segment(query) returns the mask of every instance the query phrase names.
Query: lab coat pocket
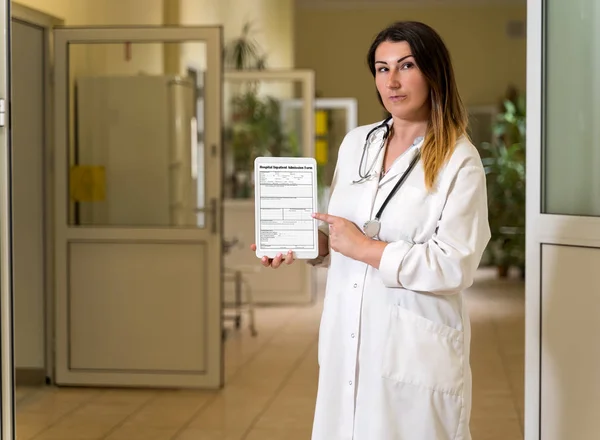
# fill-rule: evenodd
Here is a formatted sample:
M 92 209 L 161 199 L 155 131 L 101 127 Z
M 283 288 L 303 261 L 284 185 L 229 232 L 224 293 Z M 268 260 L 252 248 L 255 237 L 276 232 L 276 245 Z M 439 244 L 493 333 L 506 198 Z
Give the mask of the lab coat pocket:
M 396 381 L 413 385 L 437 392 L 458 396 L 462 396 L 463 386 L 464 336 L 462 332 L 451 327 L 431 321 L 397 305 L 390 305 L 390 312 L 389 325 L 383 354 L 382 371 L 383 377 Z

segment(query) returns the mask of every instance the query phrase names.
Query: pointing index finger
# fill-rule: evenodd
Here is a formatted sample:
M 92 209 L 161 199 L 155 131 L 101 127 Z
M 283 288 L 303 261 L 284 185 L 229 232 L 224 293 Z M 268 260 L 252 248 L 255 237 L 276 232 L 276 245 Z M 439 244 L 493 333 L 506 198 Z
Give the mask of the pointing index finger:
M 326 223 L 331 224 L 334 222 L 337 217 L 328 214 L 318 213 L 313 213 L 313 218 L 326 222 Z

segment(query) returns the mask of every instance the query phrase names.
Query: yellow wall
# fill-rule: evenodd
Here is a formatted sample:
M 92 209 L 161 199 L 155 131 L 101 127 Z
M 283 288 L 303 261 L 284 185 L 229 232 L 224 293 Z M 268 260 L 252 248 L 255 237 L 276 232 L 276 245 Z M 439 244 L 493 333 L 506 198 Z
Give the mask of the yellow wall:
M 163 23 L 163 0 L 19 0 L 18 3 L 51 15 L 63 20 L 67 26 L 106 25 L 159 25 Z M 161 74 L 164 70 L 163 60 L 164 52 L 163 43 L 132 45 L 132 55 L 130 60 L 125 59 L 125 49 L 121 43 L 96 45 L 73 45 L 70 51 L 70 67 L 73 75 L 123 74 Z M 169 2 L 178 0 L 165 0 Z
M 18 0 L 17 2 L 13 1 L 12 3 L 17 3 L 56 17 L 64 20 L 69 14 L 71 0 Z
M 451 53 L 461 94 L 467 105 L 481 105 L 496 104 L 510 83 L 524 90 L 526 79 L 526 40 L 507 38 L 505 30 L 507 21 L 511 19 L 525 19 L 527 10 L 525 6 L 429 7 L 410 8 L 314 9 L 296 9 L 295 37 L 296 67 L 316 69 L 317 90 L 324 97 L 357 97 L 359 106 L 359 124 L 371 123 L 381 118 L 383 113 L 376 97 L 374 83 L 365 61 L 367 51 L 374 36 L 389 23 L 398 20 L 416 20 L 425 22 L 435 28 L 445 40 Z
M 198 26 L 219 25 L 223 26 L 223 39 L 225 44 L 240 36 L 244 25 L 248 21 L 252 23 L 252 36 L 268 56 L 267 61 L 268 68 L 292 68 L 294 60 L 293 0 L 179 0 L 180 25 Z M 190 56 L 203 52 L 202 44 L 194 45 L 188 44 L 182 51 L 182 63 L 186 63 Z
M 268 66 L 272 68 L 292 68 L 294 60 L 294 42 L 293 21 L 294 5 L 293 0 L 17 0 L 21 4 L 64 20 L 66 25 L 74 26 L 83 25 L 160 25 L 164 23 L 187 25 L 223 25 L 225 42 L 240 35 L 244 22 L 248 20 L 253 22 L 254 36 L 268 56 Z M 203 44 L 187 43 L 181 50 L 181 62 L 184 66 L 191 56 L 197 64 L 203 64 Z M 177 50 L 166 51 L 167 61 L 171 72 L 179 54 Z M 137 65 L 135 59 L 127 65 L 147 73 L 156 71 L 144 63 Z M 102 62 L 110 61 L 120 64 L 121 50 L 116 58 L 103 59 Z
M 225 25 L 225 41 L 239 36 L 243 25 L 247 20 L 253 23 L 254 36 L 264 51 L 268 54 L 267 62 L 268 68 L 292 68 L 294 59 L 294 43 L 293 22 L 294 4 L 293 0 L 210 0 L 219 2 L 222 8 L 221 17 Z
M 17 0 L 18 3 L 65 20 L 65 25 L 96 25 L 111 24 L 116 25 L 141 24 L 161 24 L 163 19 L 163 0 Z

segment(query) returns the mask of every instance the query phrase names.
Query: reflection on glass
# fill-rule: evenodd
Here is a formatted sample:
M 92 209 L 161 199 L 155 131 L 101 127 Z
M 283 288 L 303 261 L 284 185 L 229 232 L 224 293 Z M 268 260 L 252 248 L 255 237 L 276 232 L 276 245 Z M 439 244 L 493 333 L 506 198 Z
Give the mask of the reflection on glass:
M 203 227 L 204 185 L 202 132 L 203 125 L 201 96 L 197 92 L 202 80 L 202 68 L 205 64 L 204 43 L 165 44 L 75 44 L 70 46 L 70 162 L 69 193 L 71 198 L 69 220 L 71 225 L 96 226 Z M 187 57 L 194 54 L 196 69 L 189 69 Z
M 600 26 L 600 10 L 597 0 L 576 0 L 569 2 L 549 0 L 547 4 L 546 32 L 545 87 L 544 91 L 545 111 L 543 123 L 545 135 L 543 153 L 545 169 L 544 175 L 543 212 L 554 214 L 600 216 L 600 123 Z
M 300 116 L 284 111 L 285 103 L 300 96 L 293 82 L 273 81 L 227 81 L 224 86 L 225 90 L 224 117 L 225 123 L 224 138 L 226 155 L 225 192 L 227 198 L 249 198 L 253 196 L 253 175 L 254 158 L 261 156 L 284 157 L 296 157 L 302 155 L 302 121 Z

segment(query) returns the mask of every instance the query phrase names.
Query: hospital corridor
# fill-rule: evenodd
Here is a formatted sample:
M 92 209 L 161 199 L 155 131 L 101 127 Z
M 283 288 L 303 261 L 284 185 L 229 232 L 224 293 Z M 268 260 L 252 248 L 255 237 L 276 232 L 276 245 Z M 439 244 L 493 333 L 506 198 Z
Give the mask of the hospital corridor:
M 600 172 L 600 0 L 0 0 L 0 440 L 450 440 L 599 440 L 600 427 Z M 470 336 L 470 370 L 465 356 Z
M 253 339 L 244 320 L 239 331 L 231 327 L 225 346 L 226 387 L 221 391 L 194 391 L 44 388 L 19 388 L 17 392 L 17 426 L 20 440 L 306 440 L 310 438 L 317 382 L 317 337 L 322 300 L 310 306 L 279 308 L 259 307 L 256 318 L 259 335 Z M 479 272 L 475 284 L 466 294 L 472 325 L 473 406 L 471 428 L 475 440 L 523 440 L 524 284 L 519 277 L 498 280 L 494 272 L 486 269 Z M 319 298 L 323 295 L 326 270 L 318 270 Z

